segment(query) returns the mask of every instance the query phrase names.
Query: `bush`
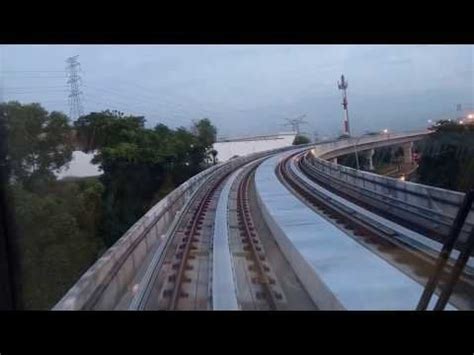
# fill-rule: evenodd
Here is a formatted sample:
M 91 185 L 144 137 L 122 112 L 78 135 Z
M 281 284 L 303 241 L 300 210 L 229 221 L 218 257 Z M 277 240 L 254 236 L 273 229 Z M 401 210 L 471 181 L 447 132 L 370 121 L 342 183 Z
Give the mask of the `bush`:
M 310 143 L 310 139 L 306 137 L 301 135 L 297 135 L 294 140 L 293 143 L 293 145 L 299 145 L 306 144 Z

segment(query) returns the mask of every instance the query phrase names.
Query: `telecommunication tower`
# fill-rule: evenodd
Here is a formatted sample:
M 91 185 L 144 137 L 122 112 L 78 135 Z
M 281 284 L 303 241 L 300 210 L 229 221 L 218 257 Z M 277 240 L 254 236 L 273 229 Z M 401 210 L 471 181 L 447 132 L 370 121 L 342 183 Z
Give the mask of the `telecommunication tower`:
M 71 57 L 67 58 L 66 62 L 67 64 L 66 68 L 68 81 L 67 82 L 70 87 L 69 101 L 70 115 L 71 119 L 75 120 L 84 114 L 81 99 L 82 95 L 82 91 L 80 90 L 80 86 L 82 82 L 80 75 L 81 69 L 80 64 L 78 61 L 78 55 Z
M 338 84 L 338 87 L 341 91 L 342 89 L 343 97 L 342 105 L 344 109 L 344 121 L 343 128 L 344 134 L 350 135 L 350 127 L 349 122 L 348 107 L 347 94 L 348 82 L 345 80 L 344 75 L 341 75 L 341 80 Z

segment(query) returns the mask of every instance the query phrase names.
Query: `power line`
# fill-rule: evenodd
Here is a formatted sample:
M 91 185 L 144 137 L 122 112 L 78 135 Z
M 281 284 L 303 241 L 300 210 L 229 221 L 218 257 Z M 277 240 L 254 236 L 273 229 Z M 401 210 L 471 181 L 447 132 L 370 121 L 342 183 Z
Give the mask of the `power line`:
M 85 88 L 89 90 L 90 89 L 97 92 L 103 92 L 108 93 L 121 98 L 131 99 L 131 95 L 122 92 L 114 91 L 109 89 L 96 87 L 94 86 L 88 85 L 84 85 Z M 157 101 L 153 100 L 145 99 L 141 97 L 133 97 L 132 101 L 142 101 L 139 103 L 143 104 L 152 105 L 156 105 Z
M 303 124 L 307 124 L 308 122 L 302 119 L 307 115 L 305 114 L 302 115 L 292 119 L 288 118 L 285 118 L 286 122 L 287 121 L 289 122 L 283 125 L 287 126 L 291 126 L 293 131 L 297 133 L 299 136 L 300 132 L 300 125 Z
M 137 106 L 115 100 L 111 100 L 107 98 L 102 98 L 98 100 L 93 96 L 89 94 L 85 94 L 88 103 L 90 101 L 95 103 L 98 104 L 105 106 L 105 108 L 114 106 L 116 109 L 116 107 L 120 107 L 125 108 L 123 107 L 127 107 L 129 108 L 125 110 L 121 109 L 121 111 L 129 111 L 129 112 L 133 111 L 138 112 L 137 110 Z M 139 111 L 143 110 L 139 107 Z M 132 110 L 129 109 L 131 108 Z
M 47 89 L 29 90 L 5 90 L 5 92 L 13 94 L 31 94 L 47 92 L 68 92 L 68 89 L 64 88 L 65 89 Z
M 94 98 L 87 96 L 87 101 L 89 108 L 88 110 L 92 112 L 90 103 L 102 106 L 100 110 L 108 109 L 112 109 L 120 111 L 125 113 L 126 112 L 132 115 L 144 116 L 146 118 L 153 118 L 154 115 L 157 119 L 165 116 L 161 113 L 150 111 L 145 113 L 143 109 L 138 109 L 140 110 L 130 109 L 130 105 L 125 103 L 121 104 L 118 102 L 116 100 L 114 105 L 109 102 L 100 101 Z M 177 122 L 180 124 L 185 124 L 184 119 Z M 169 115 L 165 118 L 170 118 Z
M 157 96 L 153 96 L 148 90 L 146 93 L 141 93 L 137 95 L 139 97 L 134 97 L 134 100 L 138 99 L 140 101 L 148 103 L 151 103 L 155 105 L 159 102 L 166 104 L 175 106 L 183 112 L 188 111 L 190 112 L 195 110 L 187 109 L 181 102 L 177 102 L 175 98 L 171 100 L 170 99 L 169 95 L 167 100 L 166 98 L 166 94 L 161 93 Z M 110 92 L 114 91 L 109 88 L 103 89 Z M 130 94 L 124 94 L 130 99 Z M 118 95 L 124 95 L 121 91 Z M 189 101 L 188 99 L 184 99 L 181 101 Z M 119 93 L 116 90 L 115 93 Z M 126 90 L 130 90 L 129 88 Z
M 133 101 L 131 102 L 118 101 L 117 99 L 107 100 L 127 106 L 137 107 L 141 110 L 150 111 L 150 105 L 154 109 L 158 108 L 152 106 L 173 106 L 167 108 L 167 111 L 172 110 L 179 114 L 187 116 L 194 115 L 196 111 L 189 108 L 185 108 L 182 104 L 178 103 L 170 102 L 160 102 L 162 98 L 161 95 L 153 99 L 149 99 L 142 97 L 142 93 L 133 97 Z M 115 96 L 122 98 L 130 99 L 132 95 L 117 91 L 109 88 L 97 87 L 99 86 L 83 85 L 87 90 L 92 89 L 93 91 L 110 93 Z M 86 96 L 88 100 L 88 95 L 86 92 Z
M 144 114 L 137 112 L 132 112 L 131 110 L 125 109 L 121 107 L 93 99 L 88 98 L 87 100 L 89 108 L 88 112 L 89 110 L 90 112 L 99 111 L 103 111 L 107 109 L 111 109 L 120 111 L 126 113 L 132 114 L 136 114 L 141 116 Z M 103 106 L 98 110 L 94 110 L 90 109 L 91 106 L 99 107 L 97 105 Z
M 190 97 L 177 97 L 161 92 L 156 96 L 154 96 L 150 89 L 131 81 L 125 80 L 121 78 L 113 78 L 116 80 L 127 86 L 126 91 L 135 90 L 131 87 L 136 87 L 135 92 L 140 92 L 138 100 L 145 102 L 151 102 L 155 105 L 163 105 L 172 106 L 172 110 L 177 111 L 186 116 L 220 116 L 227 115 L 231 109 L 209 109 L 203 106 L 203 104 Z M 184 106 L 183 102 L 190 103 L 195 109 L 188 108 L 189 106 Z M 122 92 L 114 88 L 113 90 L 121 93 L 118 95 L 127 95 L 127 98 L 130 98 L 130 94 L 122 94 Z M 113 92 L 110 88 L 105 89 L 101 87 L 105 91 Z M 94 87 L 87 84 L 83 87 L 90 88 Z M 98 86 L 96 86 L 95 90 L 97 90 Z M 169 111 L 169 108 L 165 109 Z M 238 110 L 232 110 L 238 112 Z
M 39 73 L 47 73 L 51 72 L 56 73 L 65 73 L 61 70 L 1 70 L 0 73 Z
M 137 84 L 136 82 L 133 82 L 122 79 L 117 79 L 126 85 L 130 85 L 134 86 L 139 89 L 144 91 L 145 92 L 141 95 L 150 95 L 150 89 Z M 213 112 L 203 107 L 202 108 L 203 104 L 198 102 L 194 99 L 189 97 L 181 97 L 181 100 L 191 102 L 202 111 L 206 111 L 209 113 Z M 176 96 L 171 96 L 168 94 L 161 92 L 160 93 L 160 99 L 166 98 L 167 96 L 169 101 L 171 98 L 171 101 L 176 100 Z M 183 104 L 174 102 L 171 104 L 176 104 L 182 106 L 182 105 Z M 152 97 L 148 96 L 148 98 L 152 99 L 156 99 L 156 97 Z
M 19 79 L 63 79 L 65 78 L 64 74 L 63 76 L 23 76 L 11 77 L 9 78 L 8 75 L 3 75 L 1 76 L 6 78 L 18 80 Z
M 23 89 L 39 89 L 58 88 L 62 88 L 66 89 L 68 88 L 67 85 L 58 85 L 56 86 L 32 86 L 14 87 L 4 87 L 4 89 L 14 90 L 18 89 L 22 90 Z

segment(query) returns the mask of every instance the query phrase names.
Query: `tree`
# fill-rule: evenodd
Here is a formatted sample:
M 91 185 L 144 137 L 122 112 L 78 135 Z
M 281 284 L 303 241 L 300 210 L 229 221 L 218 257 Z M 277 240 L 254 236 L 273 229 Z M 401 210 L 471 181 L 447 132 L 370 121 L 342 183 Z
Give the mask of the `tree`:
M 55 180 L 54 172 L 59 170 L 72 159 L 72 132 L 68 117 L 61 112 L 53 112 L 49 113 L 36 103 L 25 105 L 15 102 L 0 104 L 0 109 L 7 123 L 7 133 L 9 141 L 8 148 L 9 163 L 11 171 L 11 178 L 23 183 L 32 188 L 35 183 Z
M 294 140 L 293 143 L 293 145 L 299 145 L 306 144 L 310 143 L 310 140 L 306 137 L 301 135 L 297 135 Z
M 19 184 L 13 185 L 11 189 L 15 204 L 15 213 L 18 224 L 18 229 L 22 254 L 22 284 L 24 291 L 23 298 L 25 309 L 48 309 L 57 302 L 67 290 L 96 259 L 103 248 L 103 244 L 97 234 L 98 223 L 102 208 L 101 193 L 103 186 L 94 178 L 77 182 L 72 181 L 68 182 L 59 181 L 50 187 L 47 191 L 40 194 L 26 190 Z
M 466 191 L 474 186 L 474 125 L 463 125 L 447 121 L 439 121 L 436 126 L 436 130 L 425 139 L 419 143 L 419 148 L 421 155 L 421 159 L 417 170 L 418 180 L 421 183 L 458 191 Z
M 145 120 L 143 116 L 125 116 L 122 112 L 106 110 L 101 112 L 94 112 L 79 118 L 74 124 L 78 140 L 81 144 L 85 152 L 89 152 L 105 146 L 110 146 L 120 142 L 130 140 L 137 130 L 143 129 Z
M 204 118 L 194 123 L 192 130 L 193 134 L 197 136 L 200 142 L 204 147 L 209 148 L 215 143 L 216 139 L 217 131 L 215 127 L 208 118 Z
M 8 160 L 4 162 L 10 169 L 11 175 L 3 180 L 2 189 L 6 187 L 8 206 L 14 217 L 12 225 L 8 229 L 16 232 L 10 243 L 15 243 L 18 251 L 19 279 L 21 283 L 19 304 L 28 309 L 49 309 L 97 258 L 102 248 L 102 244 L 96 233 L 101 210 L 103 186 L 95 179 L 88 181 L 74 182 L 58 181 L 54 173 L 71 161 L 73 148 L 72 129 L 67 116 L 59 112 L 48 112 L 38 104 L 23 105 L 17 102 L 8 102 L 0 105 L 1 126 L 6 130 L 5 134 Z
M 397 165 L 397 170 L 400 171 L 401 169 L 401 164 L 403 161 L 404 157 L 403 148 L 401 147 L 399 147 L 393 151 L 393 159 L 394 161 Z
M 180 184 L 206 167 L 205 162 L 208 149 L 214 141 L 216 130 L 209 120 L 205 119 L 195 122 L 191 131 L 181 127 L 173 130 L 160 123 L 152 129 L 144 128 L 144 117 L 127 116 L 109 111 L 104 111 L 81 117 L 75 124 L 78 136 L 84 143 L 85 150 L 97 150 L 93 162 L 98 163 L 105 174 L 99 178 L 105 187 L 103 195 L 104 214 L 101 232 L 107 246 L 111 245 L 155 203 L 174 187 Z
M 10 206 L 16 218 L 23 272 L 20 277 L 25 307 L 29 309 L 49 309 L 97 258 L 104 249 L 112 244 L 155 203 L 178 185 L 206 167 L 205 159 L 215 137 L 215 129 L 208 119 L 197 122 L 194 131 L 183 128 L 171 129 L 160 123 L 153 129 L 145 128 L 145 117 L 126 115 L 120 112 L 107 110 L 82 116 L 75 122 L 72 128 L 66 115 L 58 112 L 49 113 L 38 104 L 22 105 L 16 102 L 0 105 L 0 139 L 8 136 L 9 142 L 0 141 L 0 153 L 5 153 L 1 148 L 8 147 L 7 155 L 12 174 L 8 177 L 2 175 L 8 186 L 8 193 L 14 203 Z M 105 172 L 100 178 L 83 178 L 69 181 L 57 180 L 54 173 L 71 160 L 75 139 L 85 152 L 95 151 L 94 160 Z
M 218 153 L 217 150 L 213 149 L 212 149 L 210 153 L 212 155 L 213 159 L 213 164 L 215 165 L 217 162 L 217 157 Z

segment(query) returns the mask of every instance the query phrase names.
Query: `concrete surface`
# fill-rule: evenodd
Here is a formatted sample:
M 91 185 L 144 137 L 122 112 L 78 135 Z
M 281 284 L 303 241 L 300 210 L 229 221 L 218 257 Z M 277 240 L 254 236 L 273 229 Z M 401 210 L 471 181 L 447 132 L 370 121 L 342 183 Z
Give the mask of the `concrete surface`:
M 374 254 L 346 235 L 338 228 L 311 210 L 282 184 L 275 175 L 275 169 L 279 161 L 286 154 L 280 154 L 263 162 L 256 172 L 255 181 L 256 190 L 262 211 L 267 222 L 282 250 L 319 308 L 329 310 L 345 309 L 352 310 L 414 310 L 423 291 L 423 287 L 381 258 Z M 434 296 L 432 302 L 437 301 Z
M 212 305 L 214 310 L 239 310 L 236 293 L 236 286 L 234 282 L 234 274 L 229 244 L 228 225 L 228 206 L 230 189 L 237 176 L 242 171 L 242 167 L 232 174 L 226 182 L 219 198 L 215 216 L 213 241 L 212 294 Z

